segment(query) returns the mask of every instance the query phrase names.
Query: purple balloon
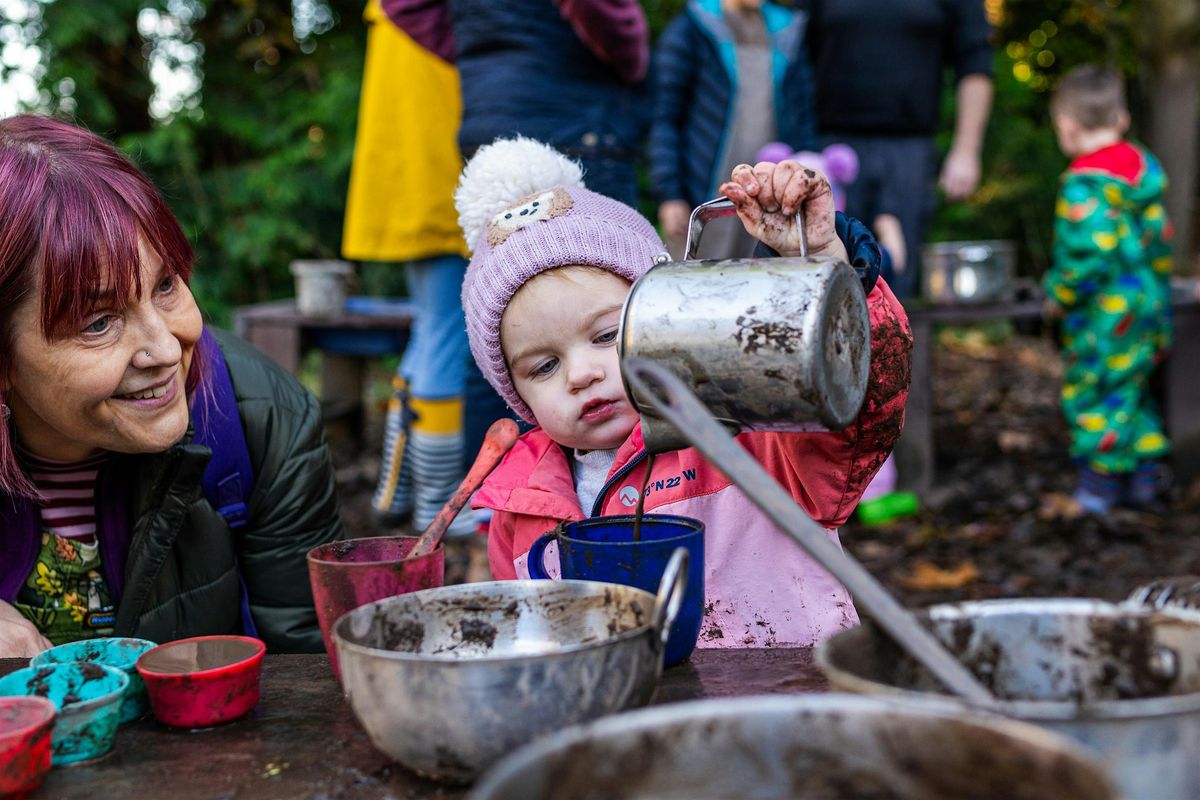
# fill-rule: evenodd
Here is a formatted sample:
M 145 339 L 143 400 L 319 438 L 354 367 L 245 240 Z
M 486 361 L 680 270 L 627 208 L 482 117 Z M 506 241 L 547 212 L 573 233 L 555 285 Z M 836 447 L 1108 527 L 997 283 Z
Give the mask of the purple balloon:
M 776 163 L 791 158 L 793 154 L 792 148 L 786 143 L 777 141 L 766 144 L 758 151 L 757 157 L 757 161 L 764 161 Z
M 825 159 L 829 179 L 842 183 L 852 183 L 856 179 L 859 169 L 859 161 L 856 153 L 848 144 L 836 143 L 826 147 L 822 153 Z

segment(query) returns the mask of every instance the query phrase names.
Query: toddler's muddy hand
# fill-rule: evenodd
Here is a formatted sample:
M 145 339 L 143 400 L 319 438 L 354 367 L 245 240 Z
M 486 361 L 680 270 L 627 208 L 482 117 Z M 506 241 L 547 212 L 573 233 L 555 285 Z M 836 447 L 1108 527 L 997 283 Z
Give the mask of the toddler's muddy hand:
M 802 209 L 808 256 L 832 256 L 847 261 L 847 253 L 835 230 L 835 210 L 832 189 L 826 177 L 819 172 L 793 161 L 783 161 L 778 163 L 761 162 L 753 166 L 741 164 L 734 168 L 730 181 L 723 184 L 719 190 L 733 202 L 746 229 L 753 236 L 785 256 L 798 256 L 801 250 L 801 231 L 796 212 Z

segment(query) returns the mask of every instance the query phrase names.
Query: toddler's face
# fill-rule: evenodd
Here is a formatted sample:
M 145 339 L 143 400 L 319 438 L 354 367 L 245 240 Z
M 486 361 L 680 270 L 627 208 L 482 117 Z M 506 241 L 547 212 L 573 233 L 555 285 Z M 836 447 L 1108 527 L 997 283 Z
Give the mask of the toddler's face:
M 501 345 L 516 389 L 546 433 L 559 444 L 581 450 L 610 449 L 620 446 L 640 420 L 626 395 L 620 373 L 617 352 L 617 336 L 622 306 L 631 285 L 624 279 L 609 272 L 583 267 L 567 267 L 540 274 L 520 288 L 509 303 L 501 320 Z

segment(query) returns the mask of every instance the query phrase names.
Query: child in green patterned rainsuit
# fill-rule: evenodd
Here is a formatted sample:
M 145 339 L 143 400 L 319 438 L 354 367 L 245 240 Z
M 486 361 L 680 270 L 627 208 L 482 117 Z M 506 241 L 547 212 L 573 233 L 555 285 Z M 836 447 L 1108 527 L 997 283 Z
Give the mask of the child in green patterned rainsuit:
M 1123 139 L 1129 123 L 1121 76 L 1110 69 L 1089 65 L 1074 69 L 1061 79 L 1050 108 L 1060 148 L 1073 160 L 1064 175 L 1057 204 L 1053 267 L 1044 279 L 1049 313 L 1062 317 L 1065 370 L 1061 404 L 1071 430 L 1071 454 L 1080 466 L 1080 482 L 1074 498 L 1087 513 L 1105 513 L 1116 503 L 1151 511 L 1163 511 L 1159 493 L 1159 462 L 1168 449 L 1160 415 L 1148 390 L 1150 374 L 1166 354 L 1171 334 L 1169 288 L 1171 227 L 1161 203 L 1167 180 L 1157 159 L 1143 148 Z

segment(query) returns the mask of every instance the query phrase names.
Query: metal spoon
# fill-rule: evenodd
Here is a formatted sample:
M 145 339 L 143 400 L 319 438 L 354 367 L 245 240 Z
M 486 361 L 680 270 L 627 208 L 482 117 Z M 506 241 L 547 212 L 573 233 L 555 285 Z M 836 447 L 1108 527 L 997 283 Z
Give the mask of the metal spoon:
M 994 706 L 997 699 L 851 556 L 841 550 L 828 539 L 825 530 L 810 518 L 796 503 L 708 412 L 683 381 L 663 366 L 646 359 L 633 357 L 625 360 L 622 367 L 626 380 L 659 415 L 677 428 L 678 432 L 733 482 L 785 533 L 794 539 L 822 566 L 845 585 L 860 608 L 872 617 L 891 638 L 925 667 L 952 692 L 980 706 Z
M 486 432 L 483 444 L 471 468 L 454 493 L 423 532 L 407 558 L 415 558 L 432 552 L 437 548 L 450 525 L 485 479 L 515 443 L 520 435 L 517 424 L 511 419 L 503 418 L 494 422 Z

